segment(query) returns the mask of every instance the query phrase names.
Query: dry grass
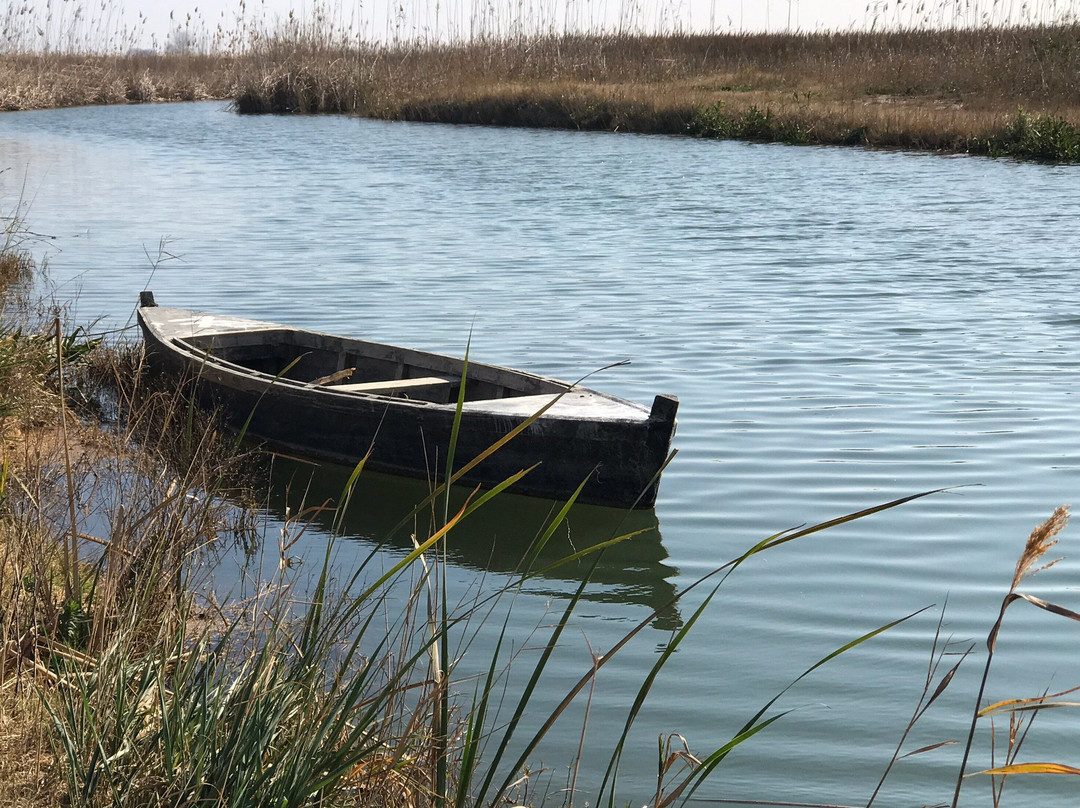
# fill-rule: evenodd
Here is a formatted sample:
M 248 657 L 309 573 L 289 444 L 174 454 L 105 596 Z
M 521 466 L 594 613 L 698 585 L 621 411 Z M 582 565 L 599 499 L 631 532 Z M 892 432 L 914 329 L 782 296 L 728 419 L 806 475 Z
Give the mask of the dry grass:
M 37 681 L 33 650 L 37 637 L 23 630 L 11 609 L 21 610 L 29 595 L 16 548 L 23 543 L 7 520 L 0 522 L 0 806 L 46 806 L 58 804 L 62 784 L 55 767 L 47 728 L 48 718 L 36 689 Z M 40 386 L 48 361 L 32 340 L 17 340 L 7 328 L 0 340 L 0 508 L 7 509 L 5 492 L 11 471 L 35 453 L 37 441 L 29 436 L 39 434 L 42 421 L 57 414 L 56 399 Z M 0 251 L 0 300 L 8 306 L 8 290 L 26 282 L 35 265 L 21 246 L 22 222 L 17 214 L 6 221 L 4 245 Z
M 26 253 L 19 251 L 6 251 L 0 254 L 0 286 L 7 287 L 25 277 L 32 270 L 33 262 Z
M 0 804 L 3 808 L 53 806 L 61 803 L 62 784 L 55 768 L 54 759 L 47 731 L 48 717 L 36 692 L 25 683 L 19 691 L 7 686 L 0 695 Z
M 172 101 L 191 101 L 226 98 L 231 94 L 230 73 L 231 60 L 225 57 L 188 54 L 160 56 L 133 55 L 129 56 L 83 56 L 56 54 L 0 54 L 0 109 L 7 111 L 104 104 L 115 104 Z
M 1069 521 L 1069 505 L 1058 506 L 1050 517 L 1031 532 L 1018 559 L 1012 581 L 1002 602 L 998 616 L 987 637 L 987 655 L 951 804 L 955 808 L 958 804 L 979 719 L 989 718 L 991 722 L 1003 713 L 1010 717 L 1004 765 L 994 765 L 980 774 L 990 774 L 994 779 L 992 789 L 994 807 L 998 806 L 1006 778 L 1013 774 L 1080 773 L 1079 769 L 1055 762 L 1017 763 L 1017 758 L 1033 721 L 1041 710 L 1077 704 L 1060 701 L 1063 697 L 1075 692 L 1077 687 L 1051 695 L 1047 689 L 1040 696 L 1001 701 L 988 705 L 982 704 L 997 646 L 997 641 L 1008 609 L 1013 603 L 1026 602 L 1048 613 L 1080 622 L 1080 613 L 1020 591 L 1018 587 L 1032 576 L 1057 564 L 1062 559 L 1044 560 L 1047 552 L 1058 544 L 1057 536 Z M 991 733 L 991 761 L 998 756 Z
M 1034 118 L 1080 122 L 1080 25 L 1052 27 L 864 34 L 676 36 L 558 36 L 391 49 L 337 49 L 307 34 L 263 40 L 236 63 L 236 106 L 242 112 L 349 112 L 378 118 L 476 124 L 689 134 L 956 151 L 992 151 L 1009 136 L 1021 108 Z M 748 116 L 769 115 L 770 127 L 726 126 L 714 133 L 699 126 L 702 112 L 737 122 Z
M 1070 157 L 1080 116 L 1080 24 L 870 33 L 678 35 L 552 35 L 476 40 L 460 44 L 360 44 L 351 33 L 317 22 L 306 25 L 295 23 L 271 34 L 253 34 L 248 42 L 228 53 L 98 56 L 16 54 L 0 56 L 0 109 L 21 109 L 88 104 L 232 98 L 241 113 L 351 113 L 375 118 L 494 125 L 649 132 L 954 151 L 995 152 Z M 1016 148 L 1019 109 L 1037 124 L 1059 121 L 1067 125 L 1039 138 L 1058 141 L 1046 155 L 1037 147 Z M 716 132 L 700 125 L 703 112 L 724 124 Z M 770 126 L 744 125 L 766 114 Z
M 1018 586 L 1027 578 L 1058 563 L 1061 559 L 1056 559 L 1043 563 L 1042 560 L 1048 551 L 1058 544 L 1057 536 L 1069 521 L 1069 507 L 1064 505 L 1058 507 L 1049 519 L 1035 528 L 1030 535 L 1018 560 L 1009 592 L 1015 592 Z
M 184 583 L 204 549 L 246 527 L 247 512 L 221 496 L 234 454 L 222 450 L 211 427 L 192 424 L 175 396 L 142 392 L 135 345 L 105 350 L 80 329 L 63 328 L 57 341 L 55 310 L 29 299 L 35 264 L 23 249 L 27 236 L 19 213 L 9 218 L 0 252 L 0 648 L 0 806 L 63 805 L 65 785 L 55 752 L 47 701 L 62 685 L 63 664 L 87 664 L 120 634 L 146 649 L 159 635 L 182 624 L 192 601 Z M 70 409 L 74 383 L 88 402 L 105 393 L 105 379 L 111 380 L 112 404 L 127 412 L 122 429 L 103 431 L 95 421 L 82 422 Z M 184 435 L 195 449 L 183 455 Z
M 223 497 L 223 480 L 237 478 L 229 469 L 230 454 L 213 428 L 186 427 L 187 412 L 174 397 L 122 388 L 122 394 L 140 402 L 120 430 L 106 431 L 76 418 L 51 388 L 55 376 L 26 373 L 0 380 L 5 401 L 19 402 L 38 396 L 34 409 L 15 408 L 0 424 L 3 470 L 0 479 L 0 805 L 63 805 L 72 793 L 55 746 L 54 719 L 46 710 L 72 686 L 70 669 L 91 676 L 119 640 L 136 655 L 152 654 L 169 637 L 208 629 L 189 617 L 198 589 L 189 584 L 218 544 L 245 533 L 249 512 Z M 116 357 L 103 350 L 95 359 L 97 374 L 118 366 Z M 92 373 L 83 370 L 79 384 L 88 385 Z M 11 384 L 26 386 L 27 392 L 12 392 Z M 127 364 L 131 351 L 120 352 L 120 361 Z

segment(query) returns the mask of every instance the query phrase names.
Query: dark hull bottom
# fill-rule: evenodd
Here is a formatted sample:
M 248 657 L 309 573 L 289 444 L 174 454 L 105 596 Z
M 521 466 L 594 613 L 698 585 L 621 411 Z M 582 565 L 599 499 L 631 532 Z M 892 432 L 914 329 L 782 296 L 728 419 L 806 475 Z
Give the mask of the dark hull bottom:
M 359 399 L 341 404 L 314 403 L 300 391 L 285 389 L 240 390 L 205 377 L 197 382 L 199 401 L 222 411 L 229 428 L 272 450 L 352 466 L 368 455 L 367 469 L 443 482 L 454 417 L 445 410 L 403 411 L 387 401 Z M 578 501 L 617 508 L 651 508 L 656 500 L 659 477 L 671 437 L 670 426 L 655 422 L 583 421 L 540 418 L 458 480 L 458 484 L 492 488 L 522 470 L 536 466 L 510 489 L 513 493 L 565 501 L 586 480 Z M 455 472 L 494 444 L 524 420 L 519 417 L 464 413 L 455 450 Z M 170 370 L 183 373 L 186 368 L 173 366 Z

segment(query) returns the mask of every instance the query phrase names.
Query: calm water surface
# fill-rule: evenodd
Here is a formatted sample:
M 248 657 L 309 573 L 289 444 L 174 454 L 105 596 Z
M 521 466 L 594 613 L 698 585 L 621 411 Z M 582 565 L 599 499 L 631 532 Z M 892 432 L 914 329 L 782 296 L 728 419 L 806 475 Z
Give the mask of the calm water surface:
M 652 532 L 604 562 L 543 695 L 553 704 L 589 664 L 588 647 L 604 650 L 675 591 L 773 532 L 930 489 L 967 485 L 792 545 L 756 560 L 727 582 L 668 666 L 644 711 L 620 780 L 623 800 L 648 803 L 659 733 L 679 732 L 698 754 L 723 744 L 765 701 L 818 659 L 863 632 L 932 603 L 938 607 L 811 675 L 778 703 L 795 711 L 731 756 L 698 797 L 852 803 L 866 801 L 919 695 L 942 603 L 945 637 L 978 643 L 974 656 L 907 748 L 963 737 L 983 659 L 982 644 L 1028 531 L 1080 491 L 1080 321 L 1075 292 L 1080 260 L 1080 169 L 972 159 L 610 135 L 395 124 L 335 118 L 240 118 L 216 104 L 25 112 L 0 116 L 0 194 L 9 209 L 22 194 L 61 298 L 76 298 L 77 315 L 110 328 L 128 323 L 139 289 L 151 287 L 161 303 L 232 313 L 460 354 L 471 330 L 474 357 L 568 379 L 628 357 L 633 364 L 603 373 L 595 385 L 647 403 L 659 391 L 680 396 L 679 455 L 664 477 Z M 988 696 L 994 700 L 1080 685 L 1079 627 L 1015 606 L 1005 624 Z M 655 620 L 623 658 L 606 669 L 594 699 L 581 784 L 594 785 L 637 686 L 666 640 L 703 600 L 699 593 Z M 502 581 L 514 565 L 503 551 L 533 534 L 547 507 L 512 499 L 457 540 L 450 577 L 463 596 L 481 580 Z M 953 747 L 900 762 L 882 805 L 920 805 L 948 800 L 960 754 Z M 378 477 L 369 483 L 349 530 L 359 555 L 417 488 Z M 513 631 L 521 638 L 560 607 L 577 583 L 572 571 L 539 579 L 515 609 Z M 1079 764 L 1075 716 L 1040 717 L 1024 758 Z M 1032 581 L 1029 591 L 1078 608 L 1077 529 L 1068 528 L 1060 548 L 1070 559 Z M 1014 804 L 1072 805 L 1076 784 L 1053 778 L 1010 782 Z M 581 729 L 574 715 L 540 755 L 559 785 Z M 560 541 L 569 547 L 611 528 L 611 514 L 583 508 Z M 965 805 L 989 805 L 988 784 L 972 780 Z M 315 532 L 304 545 L 316 559 L 325 536 Z M 984 735 L 977 765 L 988 761 Z

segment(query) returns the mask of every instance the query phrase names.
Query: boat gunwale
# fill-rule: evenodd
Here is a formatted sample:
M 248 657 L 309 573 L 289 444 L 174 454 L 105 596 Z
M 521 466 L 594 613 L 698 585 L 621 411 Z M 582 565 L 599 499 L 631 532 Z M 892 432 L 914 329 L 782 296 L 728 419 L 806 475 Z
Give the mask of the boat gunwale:
M 216 356 L 188 341 L 232 334 L 251 334 L 268 333 L 299 334 L 338 341 L 343 344 L 393 351 L 403 351 L 418 357 L 429 357 L 454 363 L 465 362 L 462 358 L 424 350 L 376 342 L 272 322 L 236 317 L 228 317 L 193 310 L 156 306 L 139 306 L 138 312 L 141 322 L 154 333 L 159 343 L 181 357 L 194 368 L 210 366 L 228 376 L 242 378 L 296 394 L 324 396 L 338 403 L 362 401 L 398 407 L 415 408 L 419 411 L 453 413 L 458 402 L 442 404 L 363 391 L 336 390 L 333 385 L 318 386 L 311 383 L 265 373 Z M 468 369 L 481 369 L 562 387 L 562 390 L 501 398 L 466 400 L 462 417 L 494 417 L 523 420 L 536 415 L 485 409 L 483 404 L 509 401 L 514 398 L 540 396 L 559 403 L 568 393 L 583 393 L 597 397 L 624 410 L 626 414 L 600 416 L 584 408 L 579 412 L 543 412 L 541 419 L 574 422 L 601 420 L 607 422 L 641 423 L 650 420 L 650 409 L 641 404 L 590 388 L 508 367 L 469 360 Z M 179 334 L 180 327 L 169 328 L 171 323 L 148 312 L 186 314 L 203 319 L 204 325 L 184 327 L 189 333 Z M 545 403 L 537 405 L 536 412 L 545 407 Z M 221 324 L 216 329 L 214 320 Z

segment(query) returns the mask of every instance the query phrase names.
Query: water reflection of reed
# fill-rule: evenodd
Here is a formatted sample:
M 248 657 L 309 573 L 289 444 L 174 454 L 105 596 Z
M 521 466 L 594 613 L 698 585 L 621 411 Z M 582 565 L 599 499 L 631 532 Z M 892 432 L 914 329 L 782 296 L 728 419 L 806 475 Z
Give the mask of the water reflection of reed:
M 531 565 L 532 569 L 544 571 L 533 580 L 532 587 L 553 596 L 568 596 L 592 569 L 584 600 L 596 603 L 638 604 L 658 613 L 652 625 L 659 630 L 676 630 L 683 624 L 677 605 L 669 605 L 676 591 L 673 581 L 679 571 L 668 563 L 654 511 L 627 511 L 577 504 Z M 466 568 L 505 574 L 518 572 L 531 543 L 557 512 L 561 503 L 503 493 L 469 516 L 450 536 L 446 556 L 450 563 Z M 420 512 L 413 526 L 390 534 L 429 492 L 426 482 L 370 472 L 362 473 L 340 526 L 340 536 L 353 541 L 412 550 L 411 534 L 423 535 L 430 526 L 431 514 Z M 352 470 L 342 466 L 302 462 L 278 456 L 274 460 L 271 473 L 269 508 L 283 517 L 287 508 L 296 514 L 303 505 L 337 504 Z M 594 555 L 546 569 L 572 554 L 617 536 L 641 532 L 603 551 L 593 569 Z M 337 514 L 330 508 L 315 514 L 312 527 L 331 534 Z M 456 488 L 452 492 L 452 507 L 460 507 L 470 491 Z

